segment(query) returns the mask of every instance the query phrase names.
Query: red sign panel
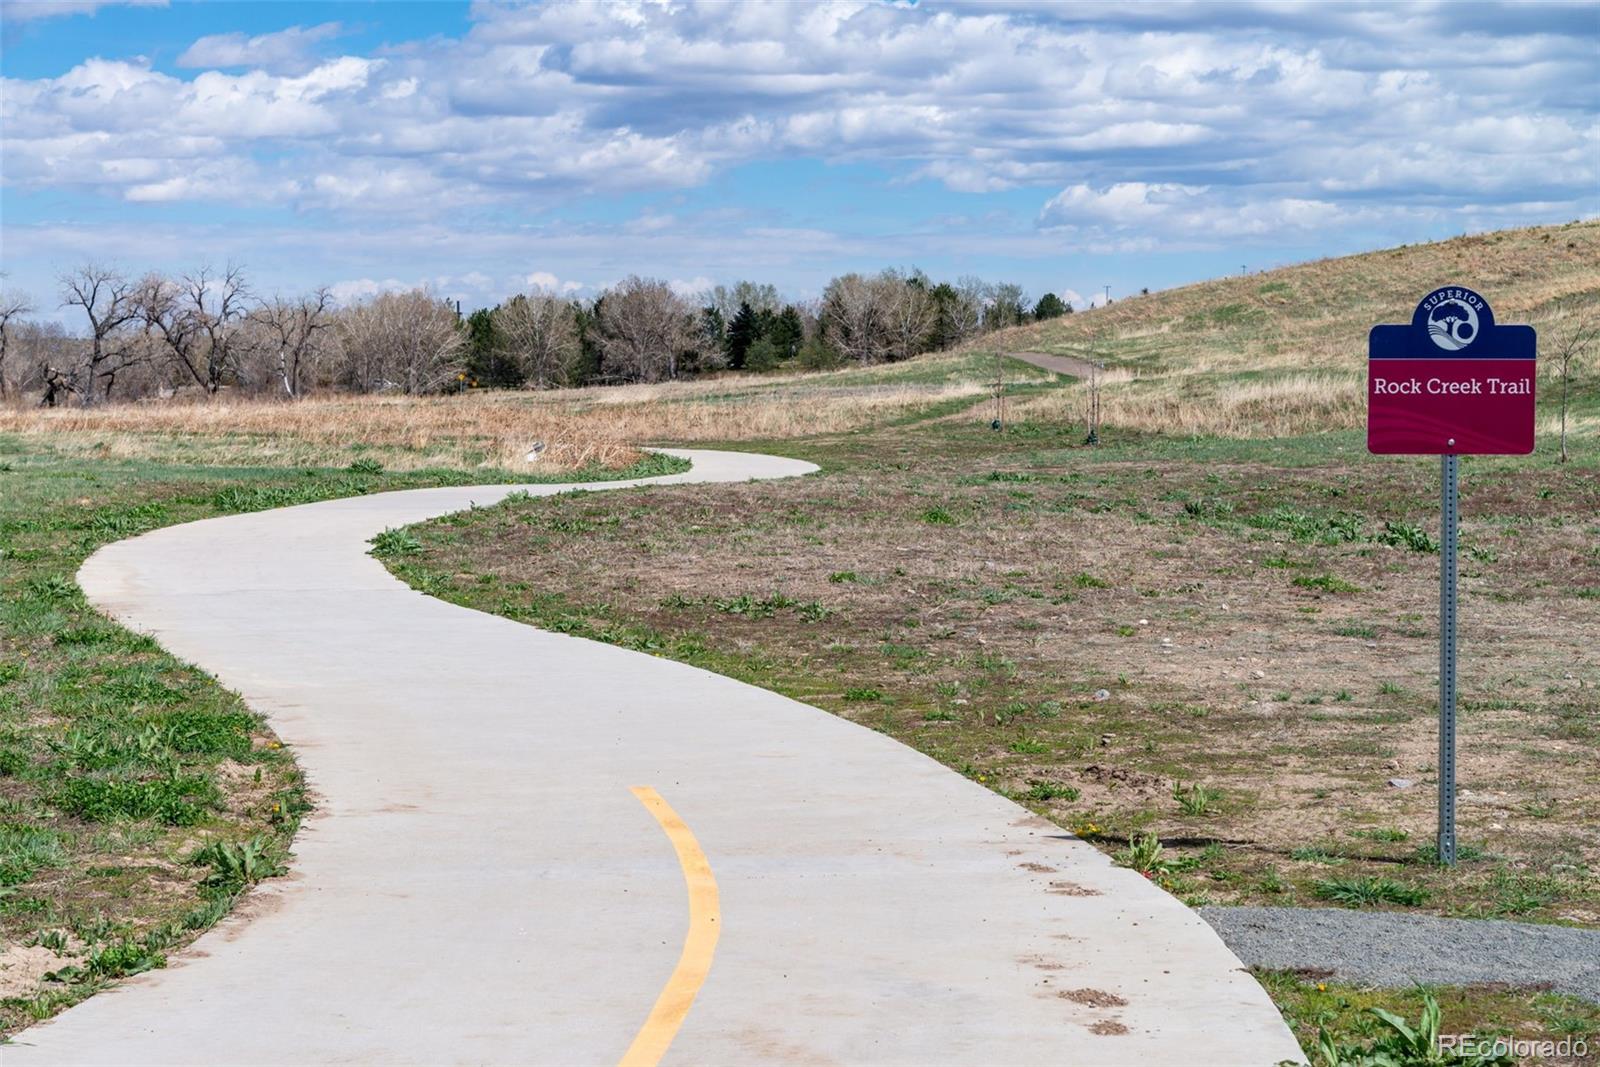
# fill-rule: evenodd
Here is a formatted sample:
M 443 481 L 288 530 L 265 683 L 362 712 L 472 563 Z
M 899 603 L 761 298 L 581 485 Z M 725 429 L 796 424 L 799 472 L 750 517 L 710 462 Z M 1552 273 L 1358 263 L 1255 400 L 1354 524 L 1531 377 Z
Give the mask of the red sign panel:
M 1368 450 L 1380 454 L 1527 454 L 1534 448 L 1536 335 L 1527 325 L 1497 325 L 1486 300 L 1462 287 L 1444 287 L 1423 298 L 1409 325 L 1379 325 L 1369 337 Z

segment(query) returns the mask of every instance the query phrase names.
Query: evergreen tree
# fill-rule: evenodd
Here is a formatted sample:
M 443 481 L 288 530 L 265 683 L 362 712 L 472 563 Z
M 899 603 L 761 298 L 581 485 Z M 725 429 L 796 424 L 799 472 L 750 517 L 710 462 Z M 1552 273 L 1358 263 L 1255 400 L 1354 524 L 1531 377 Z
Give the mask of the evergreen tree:
M 581 302 L 576 304 L 575 317 L 579 333 L 581 354 L 577 365 L 570 374 L 572 386 L 581 386 L 602 380 L 603 358 L 600 340 L 599 316 L 604 298 L 603 294 L 596 298 L 592 306 L 586 308 Z
M 778 316 L 776 310 L 767 308 L 757 310 L 754 336 L 757 340 L 770 337 L 777 324 Z
M 1060 316 L 1067 313 L 1072 309 L 1055 294 L 1046 292 L 1039 300 L 1035 306 L 1032 316 L 1037 320 L 1042 321 Z
M 749 302 L 741 302 L 737 312 L 728 324 L 726 336 L 726 349 L 730 368 L 737 370 L 744 368 L 750 347 L 759 337 L 757 317 Z
M 761 336 L 751 345 L 746 355 L 746 369 L 759 372 L 774 370 L 783 362 L 784 356 L 781 350 L 770 336 Z
M 957 320 L 960 298 L 955 288 L 947 282 L 941 282 L 929 290 L 935 313 L 934 322 L 930 340 L 935 350 L 942 350 L 952 347 L 961 340 L 961 332 Z
M 985 329 L 1000 329 L 1022 324 L 1028 320 L 1028 312 L 1024 293 L 1021 286 L 1011 283 L 1000 283 L 991 288 L 991 301 L 985 310 L 983 322 Z
M 714 305 L 709 305 L 702 308 L 700 316 L 699 326 L 702 343 L 708 349 L 726 352 L 726 325 L 721 311 Z
M 465 320 L 466 346 L 464 371 L 469 381 L 474 381 L 481 387 L 514 388 L 522 385 L 523 375 L 515 360 L 506 357 L 494 326 L 493 315 L 495 309 L 480 308 L 472 312 Z
M 822 370 L 833 369 L 844 365 L 847 361 L 845 357 L 826 343 L 820 334 L 804 342 L 798 354 L 798 359 L 801 366 L 810 370 Z
M 793 359 L 798 353 L 804 338 L 804 327 L 798 310 L 792 305 L 785 305 L 766 334 L 779 351 L 781 360 Z

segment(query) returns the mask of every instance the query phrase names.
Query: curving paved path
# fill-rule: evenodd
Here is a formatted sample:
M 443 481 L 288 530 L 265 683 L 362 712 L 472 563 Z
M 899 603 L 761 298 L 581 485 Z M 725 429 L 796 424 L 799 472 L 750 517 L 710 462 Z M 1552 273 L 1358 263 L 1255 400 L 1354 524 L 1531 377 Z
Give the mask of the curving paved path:
M 1075 357 L 1035 352 L 1007 352 L 1009 357 L 1064 376 L 1076 378 L 1089 378 L 1094 366 L 1088 361 Z
M 691 900 L 702 923 L 708 900 L 705 872 L 685 876 L 697 840 L 720 895 L 720 934 L 704 985 L 662 1062 L 684 1064 L 1268 1064 L 1300 1053 L 1268 998 L 1202 920 L 1141 878 L 1029 813 L 880 734 L 769 692 L 675 663 L 462 609 L 408 590 L 364 552 L 379 530 L 498 500 L 514 486 L 398 492 L 190 523 L 106 547 L 85 564 L 79 579 L 94 603 L 240 691 L 295 749 L 321 802 L 297 841 L 293 875 L 260 888 L 245 906 L 164 970 L 139 976 L 23 1034 L 0 1054 L 5 1064 L 615 1063 L 628 1051 L 684 955 Z M 692 451 L 693 470 L 656 483 L 787 477 L 811 472 L 810 464 L 756 455 Z

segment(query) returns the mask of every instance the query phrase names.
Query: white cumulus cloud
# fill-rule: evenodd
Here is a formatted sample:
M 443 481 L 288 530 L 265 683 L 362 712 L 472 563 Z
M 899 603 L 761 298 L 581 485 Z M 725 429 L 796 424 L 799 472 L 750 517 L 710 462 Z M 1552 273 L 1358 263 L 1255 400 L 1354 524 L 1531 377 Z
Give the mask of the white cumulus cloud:
M 177 58 L 176 65 L 186 68 L 220 68 L 245 66 L 269 70 L 299 72 L 314 65 L 313 48 L 317 43 L 337 36 L 342 31 L 339 22 L 329 22 L 310 27 L 294 26 L 284 30 L 247 37 L 238 32 L 209 35 L 197 39 Z
M 403 255 L 463 278 L 470 267 L 431 259 L 452 233 L 472 235 L 452 253 L 469 260 L 481 248 L 496 279 L 549 275 L 556 289 L 639 270 L 677 279 L 686 292 L 803 262 L 848 267 L 987 255 L 1025 259 L 1319 241 L 1356 230 L 1388 238 L 1426 222 L 1437 230 L 1590 216 L 1600 209 L 1600 112 L 1590 88 L 1600 80 L 1594 5 L 1177 3 L 1046 5 L 947 0 L 901 5 L 843 0 L 802 4 L 474 4 L 468 32 L 332 55 L 347 39 L 335 22 L 187 38 L 176 76 L 129 51 L 88 58 L 53 76 L 3 78 L 0 89 L 7 187 L 166 205 L 237 205 L 278 212 L 287 231 L 309 215 L 330 249 L 371 248 L 377 261 L 337 266 L 348 287 L 409 270 L 388 265 Z M 859 179 L 915 204 L 930 192 L 944 199 L 925 214 L 970 220 L 957 224 L 850 218 L 838 191 Z M 714 220 L 682 202 L 721 196 L 719 183 L 756 163 L 778 176 L 767 199 L 730 180 L 741 221 Z M 626 221 L 545 226 L 576 204 L 626 204 Z M 94 10 L 98 3 L 4 4 L 7 21 Z M 839 176 L 822 197 L 782 173 L 792 163 Z M 164 221 L 144 228 L 151 247 L 165 247 Z M 539 220 L 537 244 L 515 228 L 519 220 Z M 7 220 L 7 255 L 23 233 Z M 94 242 L 90 226 L 62 247 Z

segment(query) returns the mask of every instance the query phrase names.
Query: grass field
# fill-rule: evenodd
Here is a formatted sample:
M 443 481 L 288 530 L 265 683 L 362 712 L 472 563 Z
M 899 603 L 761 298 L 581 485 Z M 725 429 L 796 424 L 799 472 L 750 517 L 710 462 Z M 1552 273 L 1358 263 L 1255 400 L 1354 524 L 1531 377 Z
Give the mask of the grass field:
M 316 397 L 290 404 L 269 400 L 204 400 L 50 409 L 0 405 L 0 434 L 47 442 L 52 450 L 88 461 L 130 459 L 205 466 L 324 466 L 362 457 L 392 470 L 469 469 L 534 473 L 625 465 L 638 459 L 640 442 L 797 437 L 852 430 L 991 393 L 996 363 L 991 355 L 964 352 L 895 365 L 808 374 L 730 376 L 709 380 L 540 392 L 480 392 L 432 397 Z M 1006 372 L 1013 385 L 1047 381 L 1051 374 L 1015 363 Z M 528 461 L 535 444 L 544 445 L 536 461 Z
M 1600 378 L 1592 362 L 1574 390 L 1574 463 L 1552 462 L 1546 384 L 1538 455 L 1464 462 L 1462 817 L 1466 862 L 1447 871 L 1431 862 L 1437 465 L 1366 456 L 1358 432 L 1365 327 L 1404 319 L 1414 298 L 1440 282 L 1475 277 L 1505 321 L 1534 320 L 1548 338 L 1600 301 L 1600 225 L 1498 234 L 1186 288 L 987 338 L 967 349 L 881 368 L 532 394 L 0 412 L 0 982 L 0 1026 L 8 1033 L 160 958 L 217 920 L 252 881 L 281 869 L 307 796 L 294 766 L 263 723 L 211 680 L 89 610 L 71 577 L 95 546 L 174 522 L 336 496 L 429 485 L 601 477 L 643 462 L 637 444 L 707 443 L 811 458 L 825 470 L 801 482 L 649 490 L 514 502 L 417 528 L 424 552 L 392 561 L 401 576 L 433 594 L 543 626 L 667 655 L 782 691 L 894 736 L 1084 836 L 1186 900 L 1391 908 L 1591 925 L 1600 920 L 1595 824 L 1600 812 Z M 1592 1015 L 1536 993 L 1465 990 L 1441 997 L 1470 1026 L 1594 1025 Z M 1303 1035 L 1319 1018 L 1358 1036 L 1366 1001 L 1413 1008 L 1406 994 L 1323 989 L 1290 975 L 1267 982 Z M 1083 446 L 1087 388 L 996 354 L 1026 349 L 1107 360 L 1104 444 Z M 1007 381 L 1007 428 L 990 430 L 997 365 Z
M 801 444 L 761 444 L 822 463 L 827 473 L 798 484 L 751 484 L 708 495 L 694 486 L 524 502 L 458 515 L 420 529 L 425 552 L 396 565 L 403 577 L 436 595 L 552 628 L 661 652 L 784 692 L 893 735 L 1117 853 L 1145 832 L 1168 843 L 1149 873 L 1187 901 L 1319 904 L 1346 900 L 1459 915 L 1496 915 L 1590 924 L 1600 920 L 1599 856 L 1590 829 L 1600 817 L 1600 702 L 1600 467 L 1589 457 L 1560 468 L 1545 459 L 1468 462 L 1462 642 L 1462 830 L 1472 858 L 1452 872 L 1431 862 L 1436 583 L 1435 464 L 1369 459 L 1349 434 L 1255 444 L 1119 436 L 1097 450 L 1079 446 L 1077 431 L 1022 422 L 1000 435 L 971 413 Z
M 1397 990 L 1360 988 L 1312 973 L 1257 971 L 1257 977 L 1272 996 L 1317 1067 L 1330 1067 L 1316 1053 L 1319 1036 L 1325 1032 L 1341 1040 L 1348 1047 L 1362 1048 L 1382 1038 L 1390 1029 L 1372 1012 L 1376 1009 L 1395 1013 L 1415 1028 L 1422 1012 L 1425 994 L 1432 994 L 1441 1009 L 1441 1033 L 1552 1042 L 1558 1050 L 1564 1041 L 1569 1049 L 1585 1046 L 1592 1052 L 1582 1056 L 1526 1057 L 1499 1061 L 1585 1067 L 1600 1061 L 1595 1045 L 1600 1037 L 1600 1007 L 1582 1000 L 1535 990 L 1488 987 L 1413 988 Z M 1441 1057 L 1430 1060 L 1419 1054 L 1409 1059 L 1393 1058 L 1390 1063 L 1451 1063 Z M 1457 1064 L 1474 1063 L 1466 1057 Z

